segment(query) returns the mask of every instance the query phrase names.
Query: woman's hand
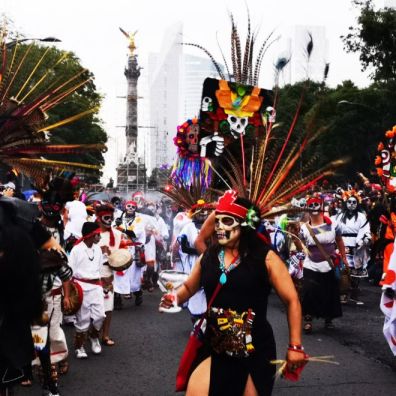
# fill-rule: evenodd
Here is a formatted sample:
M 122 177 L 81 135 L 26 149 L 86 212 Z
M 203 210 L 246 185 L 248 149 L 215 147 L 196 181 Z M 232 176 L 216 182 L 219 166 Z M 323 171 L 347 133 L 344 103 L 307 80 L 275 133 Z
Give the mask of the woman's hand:
M 303 352 L 305 351 L 291 351 L 290 348 L 287 352 L 286 358 L 287 362 L 287 368 L 291 371 L 295 371 L 304 366 L 307 362 L 306 357 L 308 356 Z
M 159 308 L 168 309 L 172 308 L 175 305 L 177 305 L 177 296 L 175 294 L 171 294 L 169 293 L 162 296 L 159 306 Z M 173 303 L 175 303 L 176 301 L 176 304 Z M 161 313 L 161 310 L 160 311 Z

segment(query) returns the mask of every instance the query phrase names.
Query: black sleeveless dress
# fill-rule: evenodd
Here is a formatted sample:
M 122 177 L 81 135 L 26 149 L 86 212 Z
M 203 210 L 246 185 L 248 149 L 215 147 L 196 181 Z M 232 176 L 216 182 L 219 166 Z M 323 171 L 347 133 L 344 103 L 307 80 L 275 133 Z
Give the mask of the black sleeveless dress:
M 211 366 L 209 395 L 216 395 L 238 396 L 242 395 L 246 385 L 248 375 L 250 374 L 259 395 L 270 395 L 273 387 L 275 371 L 275 366 L 270 364 L 270 360 L 276 359 L 276 348 L 272 329 L 266 318 L 268 297 L 271 288 L 265 263 L 265 259 L 269 248 L 262 245 L 253 254 L 249 253 L 242 259 L 240 265 L 227 274 L 227 281 L 221 288 L 212 305 L 216 308 L 231 309 L 240 313 L 252 309 L 255 315 L 252 327 L 252 342 L 255 349 L 248 357 L 233 357 L 223 353 L 216 353 L 211 346 L 211 339 L 214 335 L 209 324 L 207 327 L 204 346 L 201 350 L 194 367 L 211 355 Z M 208 302 L 216 287 L 221 274 L 218 256 L 220 246 L 212 246 L 205 253 L 201 261 L 202 272 L 201 283 L 204 288 Z

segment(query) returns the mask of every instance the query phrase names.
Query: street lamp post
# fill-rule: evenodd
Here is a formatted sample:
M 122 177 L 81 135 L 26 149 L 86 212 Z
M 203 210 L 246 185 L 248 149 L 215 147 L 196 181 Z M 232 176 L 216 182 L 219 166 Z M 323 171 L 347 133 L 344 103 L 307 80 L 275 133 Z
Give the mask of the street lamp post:
M 45 38 L 25 38 L 18 40 L 14 40 L 8 43 L 6 43 L 6 48 L 8 49 L 12 48 L 16 45 L 23 42 L 27 41 L 31 41 L 50 42 L 61 42 L 61 40 L 54 37 L 47 37 Z

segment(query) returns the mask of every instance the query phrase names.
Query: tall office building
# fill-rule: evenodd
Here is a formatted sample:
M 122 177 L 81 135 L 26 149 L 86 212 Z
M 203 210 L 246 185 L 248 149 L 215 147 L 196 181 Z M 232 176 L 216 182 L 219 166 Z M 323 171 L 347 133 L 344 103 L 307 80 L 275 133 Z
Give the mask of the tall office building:
M 203 82 L 207 77 L 218 77 L 216 71 L 208 57 L 183 54 L 183 27 L 182 23 L 177 23 L 169 28 L 164 37 L 162 46 L 159 53 L 153 53 L 149 55 L 148 64 L 148 72 L 150 120 L 150 127 L 144 133 L 146 137 L 145 152 L 146 164 L 149 175 L 153 168 L 159 168 L 165 164 L 172 166 L 176 153 L 176 148 L 173 142 L 176 132 L 177 126 L 181 124 L 187 119 L 199 116 L 200 105 Z

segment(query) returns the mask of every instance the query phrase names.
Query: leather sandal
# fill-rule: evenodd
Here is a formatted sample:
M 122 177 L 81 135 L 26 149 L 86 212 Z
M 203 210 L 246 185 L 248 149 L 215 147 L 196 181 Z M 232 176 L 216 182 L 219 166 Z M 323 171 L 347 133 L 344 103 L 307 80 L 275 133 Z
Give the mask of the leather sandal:
M 303 327 L 304 333 L 307 334 L 311 334 L 312 332 L 312 323 L 310 322 L 306 322 Z
M 108 337 L 102 339 L 102 344 L 106 346 L 114 346 L 115 344 L 115 342 L 111 339 Z
M 25 379 L 21 381 L 20 384 L 21 386 L 26 387 L 31 387 L 32 385 L 32 380 L 28 379 Z

